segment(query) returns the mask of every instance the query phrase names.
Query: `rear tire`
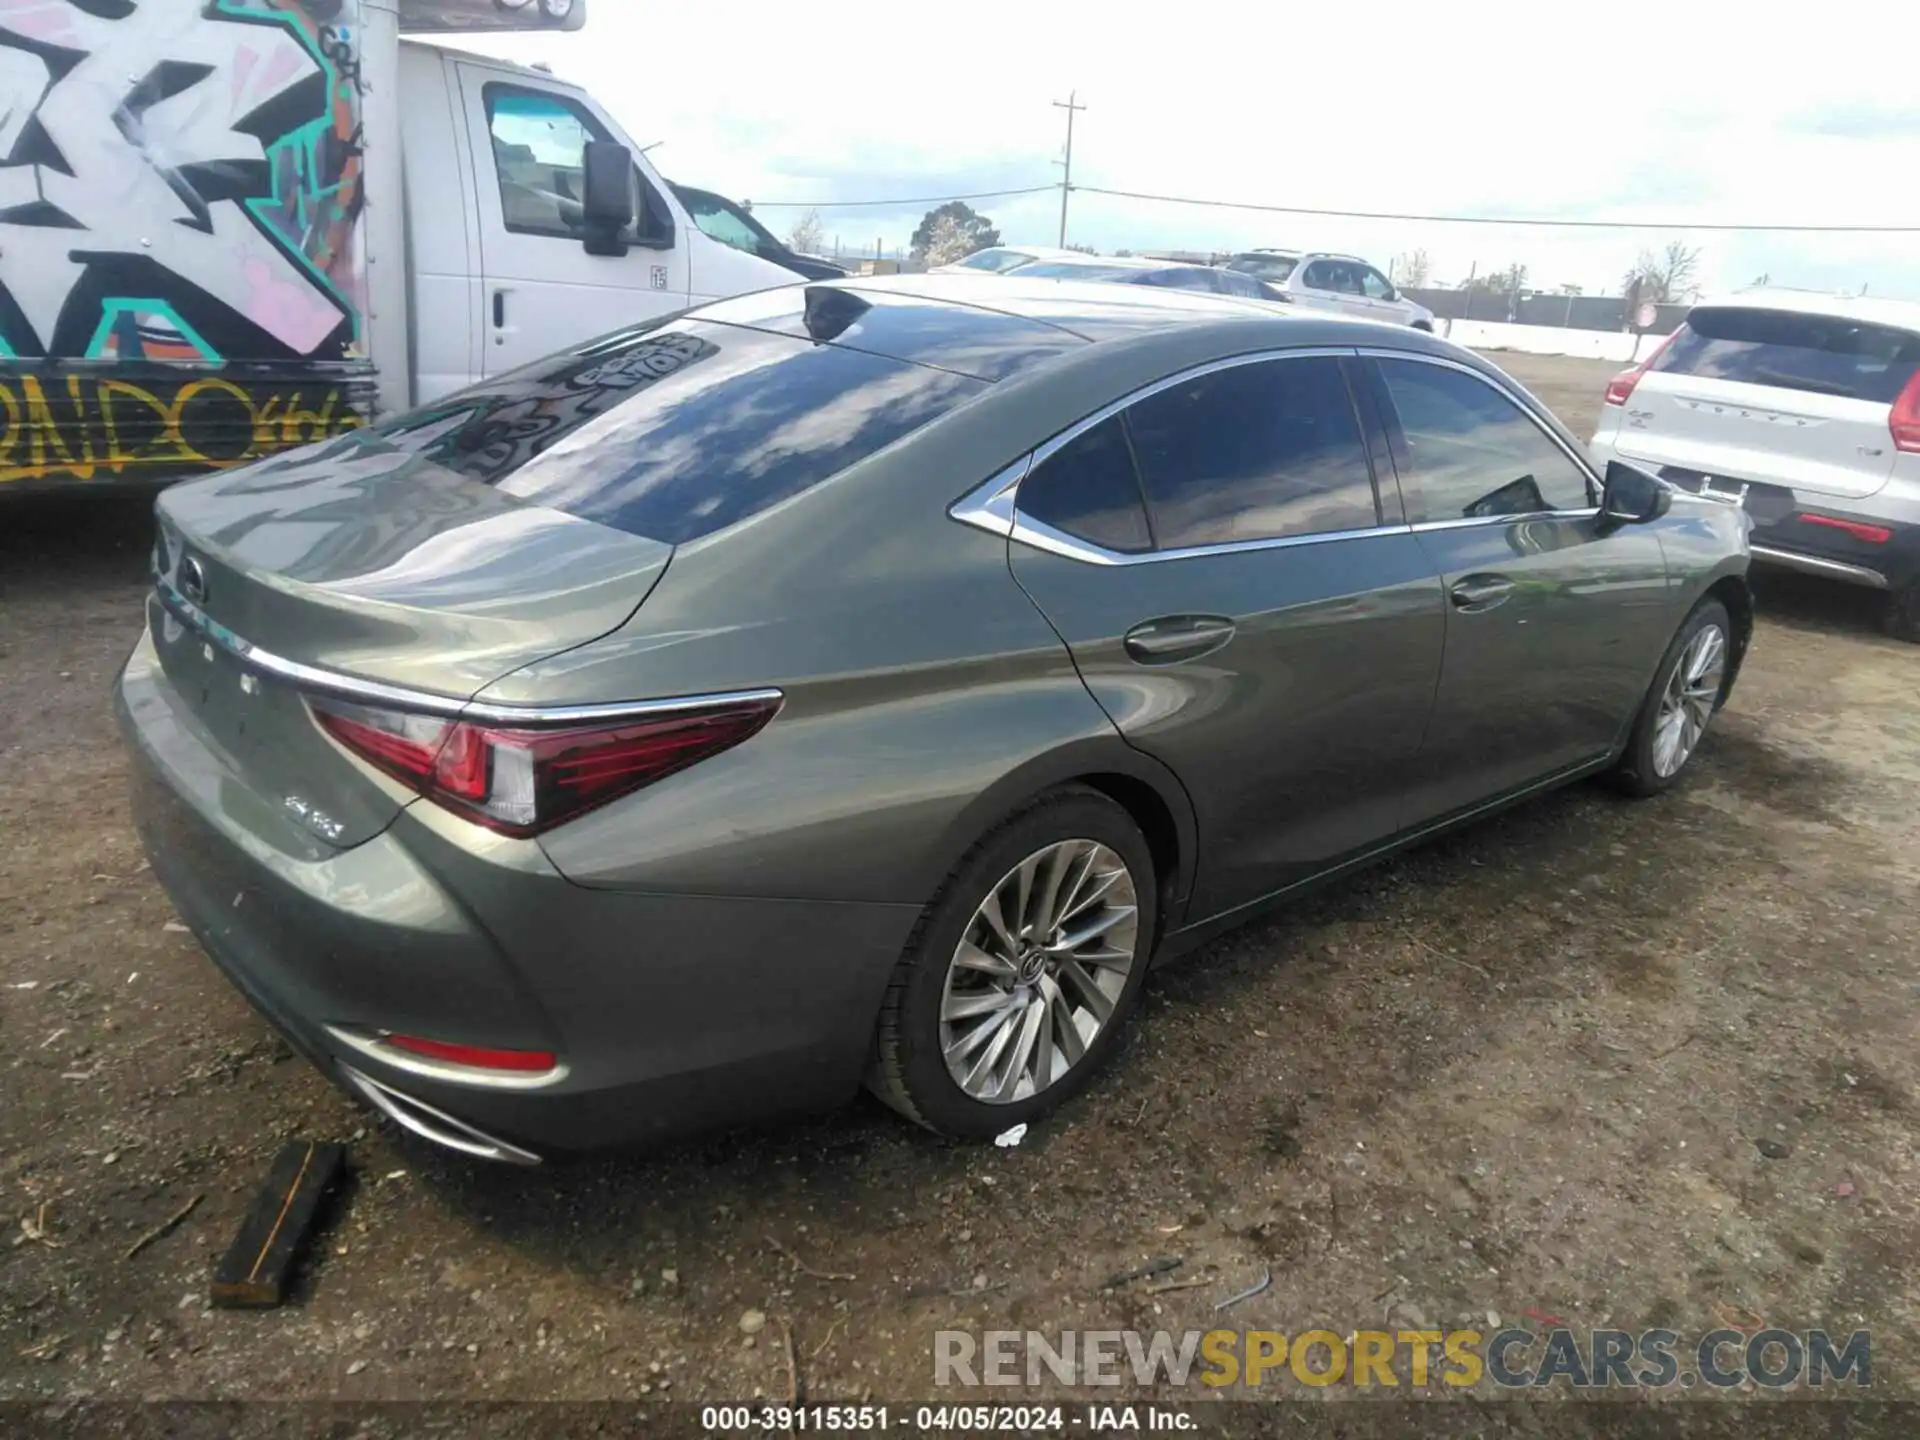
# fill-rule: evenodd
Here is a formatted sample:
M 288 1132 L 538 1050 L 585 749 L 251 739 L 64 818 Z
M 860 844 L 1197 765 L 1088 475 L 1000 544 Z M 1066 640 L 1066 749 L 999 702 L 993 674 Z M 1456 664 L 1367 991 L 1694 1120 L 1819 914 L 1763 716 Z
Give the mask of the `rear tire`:
M 953 1139 L 983 1140 L 1047 1113 L 1082 1088 L 1108 1058 L 1144 981 L 1157 928 L 1157 885 L 1149 845 L 1124 809 L 1097 791 L 1075 787 L 1048 793 L 1003 822 L 972 847 L 945 881 L 908 942 L 882 1004 L 870 1089 L 906 1118 Z
M 1712 718 L 1725 699 L 1732 671 L 1733 631 L 1728 610 L 1718 599 L 1703 599 L 1687 617 L 1664 654 L 1624 752 L 1612 776 L 1617 788 L 1634 797 L 1649 797 L 1669 789 L 1678 782 L 1699 745 Z
M 1882 618 L 1882 628 L 1889 637 L 1908 643 L 1920 644 L 1920 578 L 1916 578 L 1886 597 Z

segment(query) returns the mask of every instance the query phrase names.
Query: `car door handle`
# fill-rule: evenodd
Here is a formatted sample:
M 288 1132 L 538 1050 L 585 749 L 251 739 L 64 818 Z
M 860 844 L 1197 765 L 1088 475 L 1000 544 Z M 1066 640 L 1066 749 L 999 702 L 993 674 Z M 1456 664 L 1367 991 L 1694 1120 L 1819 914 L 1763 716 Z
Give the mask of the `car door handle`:
M 492 303 L 492 317 L 495 328 L 504 328 L 506 321 L 506 294 L 504 290 L 497 289 L 493 292 Z
M 1505 601 L 1515 591 L 1514 583 L 1505 577 L 1497 575 L 1470 575 L 1456 582 L 1450 590 L 1450 598 L 1456 608 L 1468 612 L 1477 612 L 1492 609 Z
M 1163 664 L 1196 658 L 1219 648 L 1231 640 L 1235 632 L 1234 622 L 1226 617 L 1199 615 L 1159 617 L 1142 623 L 1127 631 L 1123 643 L 1129 657 L 1141 664 Z

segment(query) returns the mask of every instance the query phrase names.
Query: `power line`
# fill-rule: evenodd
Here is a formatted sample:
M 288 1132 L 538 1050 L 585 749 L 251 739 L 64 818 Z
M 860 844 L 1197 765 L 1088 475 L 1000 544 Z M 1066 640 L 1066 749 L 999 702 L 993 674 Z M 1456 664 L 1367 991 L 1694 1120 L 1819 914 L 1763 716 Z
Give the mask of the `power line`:
M 854 208 L 905 207 L 920 205 L 935 205 L 949 202 L 1021 196 L 1051 191 L 1059 188 L 1054 183 L 1021 188 L 947 195 L 868 200 L 856 200 L 754 201 L 755 209 L 788 208 L 839 209 Z
M 1083 193 L 1153 202 L 1311 216 L 1456 224 L 1606 229 L 1734 231 L 1782 233 L 1920 233 L 1920 226 L 1855 224 L 1849 225 L 1755 224 L 1684 221 L 1637 221 L 1535 217 L 1489 217 L 1344 210 L 1276 205 L 1154 194 L 1080 185 L 1075 188 Z
M 1073 184 L 1076 192 L 1157 203 L 1319 217 L 1468 225 L 1617 230 L 1841 234 L 1920 234 L 1920 226 L 1881 224 L 1758 224 L 1680 220 L 1661 221 L 1475 216 L 1369 211 L 1278 205 L 1158 194 Z M 812 208 L 825 209 L 902 207 L 937 204 L 951 201 L 1005 198 L 1043 193 L 1061 188 L 1058 183 L 989 192 L 876 200 L 755 201 L 756 208 Z

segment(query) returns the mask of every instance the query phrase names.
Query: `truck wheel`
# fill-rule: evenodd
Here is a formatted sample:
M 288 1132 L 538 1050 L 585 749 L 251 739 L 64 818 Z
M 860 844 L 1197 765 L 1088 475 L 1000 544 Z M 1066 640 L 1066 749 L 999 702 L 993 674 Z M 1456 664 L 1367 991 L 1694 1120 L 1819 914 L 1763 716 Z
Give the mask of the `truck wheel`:
M 1720 601 L 1707 598 L 1694 608 L 1675 636 L 1661 662 L 1613 778 L 1620 789 L 1638 798 L 1664 792 L 1678 781 L 1725 695 L 1733 632 L 1728 611 Z
M 1889 637 L 1909 643 L 1920 643 L 1920 576 L 1887 596 L 1882 618 L 1883 629 Z
M 1046 794 L 975 844 L 941 888 L 907 945 L 881 1009 L 871 1089 L 907 1118 L 955 1139 L 986 1139 L 1053 1109 L 1085 1084 L 1109 1054 L 1144 981 L 1155 936 L 1157 887 L 1149 847 L 1125 810 L 1102 794 L 1078 787 Z

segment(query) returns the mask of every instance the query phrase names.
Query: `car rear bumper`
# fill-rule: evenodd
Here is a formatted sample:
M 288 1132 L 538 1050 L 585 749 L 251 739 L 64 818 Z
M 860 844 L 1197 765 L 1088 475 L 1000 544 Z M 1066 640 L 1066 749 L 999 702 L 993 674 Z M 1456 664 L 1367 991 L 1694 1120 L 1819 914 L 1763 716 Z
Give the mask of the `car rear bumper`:
M 133 811 L 155 874 L 209 955 L 248 1000 L 334 1083 L 418 1133 L 466 1153 L 526 1162 L 546 1153 L 639 1143 L 787 1111 L 826 1108 L 850 1096 L 864 1071 L 883 989 L 918 914 L 916 906 L 652 895 L 581 889 L 557 874 L 531 842 L 506 841 L 421 803 L 366 843 L 335 852 L 274 823 L 269 799 L 244 792 L 169 686 L 144 638 L 115 684 L 116 711 L 134 761 Z M 386 1032 L 557 1055 L 555 1070 L 529 1078 L 424 1063 L 379 1042 Z
M 1744 480 L 1736 475 L 1646 464 L 1620 455 L 1604 432 L 1591 447 L 1592 457 L 1601 468 L 1614 457 L 1649 469 L 1683 489 L 1742 507 L 1753 521 L 1749 544 L 1754 561 L 1872 589 L 1900 590 L 1920 579 L 1920 507 L 1895 487 L 1857 499 Z

